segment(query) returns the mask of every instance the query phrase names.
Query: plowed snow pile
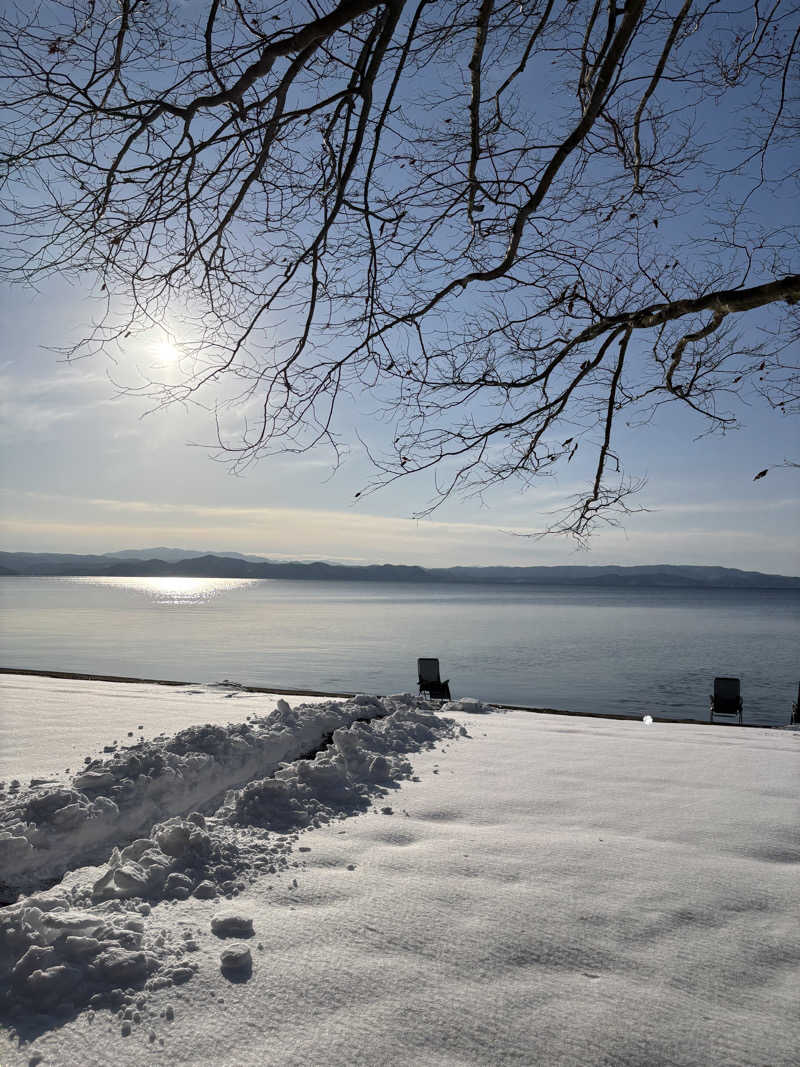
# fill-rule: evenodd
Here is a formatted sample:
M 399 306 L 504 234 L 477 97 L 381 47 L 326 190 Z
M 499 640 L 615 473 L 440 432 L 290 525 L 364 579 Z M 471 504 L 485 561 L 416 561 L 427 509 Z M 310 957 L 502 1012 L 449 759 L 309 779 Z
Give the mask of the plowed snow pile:
M 345 703 L 329 702 L 303 706 L 295 713 L 284 699 L 268 717 L 226 727 L 210 724 L 186 728 L 171 738 L 144 742 L 116 753 L 110 759 L 93 761 L 71 779 L 70 788 L 44 787 L 20 794 L 15 790 L 0 807 L 0 892 L 17 891 L 64 874 L 66 870 L 101 854 L 114 844 L 133 840 L 165 814 L 184 814 L 207 804 L 227 790 L 273 772 L 282 763 L 313 751 L 338 728 L 388 711 L 373 698 L 361 696 Z
M 4 815 L 31 852 L 52 853 L 51 861 L 33 863 L 22 845 L 10 847 L 10 885 L 61 866 L 62 882 L 26 893 L 0 912 L 0 1064 L 181 1064 L 250 1065 L 365 1064 L 795 1064 L 796 992 L 800 978 L 799 846 L 797 828 L 798 734 L 503 713 L 466 700 L 436 708 L 411 695 L 287 707 L 245 725 L 197 727 L 140 747 L 138 768 L 122 752 L 60 787 L 24 793 L 5 802 Z M 95 820 L 103 829 L 100 865 L 78 867 L 67 854 Z M 164 776 L 159 817 L 141 830 L 157 784 Z M 74 804 L 83 815 L 57 815 Z

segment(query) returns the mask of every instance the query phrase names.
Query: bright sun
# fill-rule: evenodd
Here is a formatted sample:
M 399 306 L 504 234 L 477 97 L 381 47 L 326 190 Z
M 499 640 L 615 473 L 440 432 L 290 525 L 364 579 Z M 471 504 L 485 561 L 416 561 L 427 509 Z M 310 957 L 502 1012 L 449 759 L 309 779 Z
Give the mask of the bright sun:
M 181 354 L 179 350 L 173 343 L 166 341 L 156 343 L 154 347 L 155 354 L 159 360 L 166 362 L 171 362 L 177 360 Z

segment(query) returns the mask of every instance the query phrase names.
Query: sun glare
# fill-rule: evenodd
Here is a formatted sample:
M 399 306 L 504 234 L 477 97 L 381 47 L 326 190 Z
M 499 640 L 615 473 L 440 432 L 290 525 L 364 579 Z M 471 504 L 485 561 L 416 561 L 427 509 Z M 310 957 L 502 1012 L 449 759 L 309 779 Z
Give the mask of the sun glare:
M 252 584 L 256 579 L 236 579 L 174 576 L 170 577 L 102 576 L 80 576 L 67 578 L 63 580 L 91 586 L 95 585 L 142 594 L 155 604 L 188 606 L 201 604 L 211 601 L 219 594 L 234 591 Z
M 154 347 L 155 353 L 159 360 L 166 362 L 172 362 L 177 360 L 180 356 L 180 351 L 175 345 L 167 341 L 157 343 Z

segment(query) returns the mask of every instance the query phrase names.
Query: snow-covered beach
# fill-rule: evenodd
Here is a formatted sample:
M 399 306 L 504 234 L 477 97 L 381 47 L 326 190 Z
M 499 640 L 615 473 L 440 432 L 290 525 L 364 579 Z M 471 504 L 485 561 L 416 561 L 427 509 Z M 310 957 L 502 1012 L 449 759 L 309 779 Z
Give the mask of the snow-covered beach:
M 224 724 L 271 712 L 281 696 L 295 702 L 302 698 L 285 692 L 263 693 L 250 692 L 233 683 L 213 685 L 166 685 L 157 683 L 119 682 L 27 674 L 0 674 L 0 780 L 47 778 L 63 781 L 81 769 L 85 758 L 104 758 L 104 749 L 115 744 L 123 746 L 201 723 Z M 318 703 L 326 698 L 303 695 L 302 703 Z
M 34 741 L 3 756 L 21 787 L 0 793 L 0 875 L 17 901 L 0 910 L 1 1064 L 216 1064 L 788 1064 L 797 1062 L 796 990 L 800 979 L 797 807 L 800 732 L 505 713 L 468 700 L 435 707 L 411 695 L 329 701 L 197 686 L 189 693 L 158 686 L 74 685 L 20 677 L 3 680 L 17 701 L 28 701 Z M 49 707 L 58 730 L 40 724 Z M 57 769 L 56 780 L 29 786 Z M 63 763 L 65 736 L 73 754 Z

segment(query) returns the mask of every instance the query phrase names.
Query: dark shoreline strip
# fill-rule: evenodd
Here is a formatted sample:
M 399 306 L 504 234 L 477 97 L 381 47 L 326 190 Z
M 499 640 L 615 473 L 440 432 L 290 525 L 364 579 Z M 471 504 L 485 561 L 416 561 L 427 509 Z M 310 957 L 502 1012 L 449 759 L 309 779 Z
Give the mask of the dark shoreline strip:
M 133 684 L 147 684 L 180 687 L 195 685 L 206 685 L 210 683 L 93 674 L 50 670 L 0 667 L 0 675 L 18 675 Z M 538 714 L 548 714 L 591 719 L 612 719 L 622 721 L 641 721 L 638 716 L 613 713 L 596 714 L 559 709 L 513 705 L 499 703 L 492 705 L 502 710 L 515 710 Z M 356 693 L 327 692 L 304 689 L 300 690 L 279 686 L 267 687 L 231 683 L 232 688 L 247 692 L 301 696 L 311 696 L 337 698 L 352 698 Z M 704 720 L 663 718 L 653 715 L 654 722 L 690 725 L 739 726 L 736 722 L 709 722 Z M 781 724 L 743 723 L 743 727 L 761 729 L 781 729 Z
M 49 670 L 0 667 L 0 674 L 6 675 L 11 674 L 79 680 L 135 684 L 147 684 L 177 687 L 210 684 L 196 681 L 181 681 L 110 675 L 94 674 Z M 230 683 L 232 688 L 248 692 L 301 696 L 339 697 L 352 698 L 355 693 L 313 691 L 308 689 L 300 690 L 288 688 L 283 686 L 271 687 L 256 686 Z M 221 686 L 226 683 L 216 683 Z

